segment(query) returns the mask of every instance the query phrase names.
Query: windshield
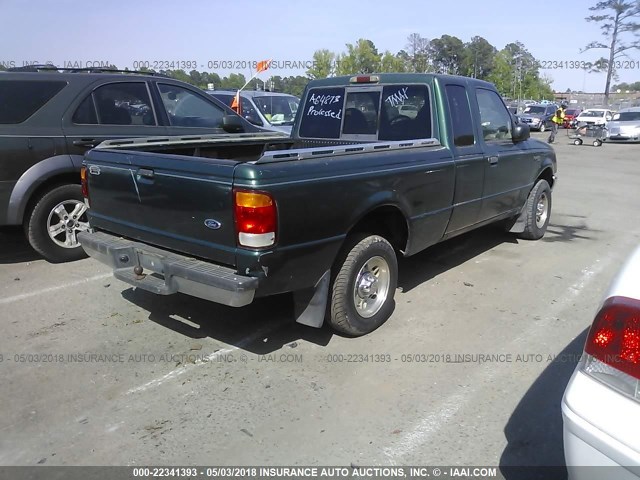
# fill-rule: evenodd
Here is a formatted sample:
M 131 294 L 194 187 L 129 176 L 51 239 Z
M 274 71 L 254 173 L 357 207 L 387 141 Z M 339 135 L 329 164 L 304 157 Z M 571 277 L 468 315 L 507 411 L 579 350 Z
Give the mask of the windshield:
M 619 114 L 619 118 L 615 119 L 618 121 L 640 121 L 640 111 L 636 112 L 623 112 Z
M 526 108 L 525 107 L 524 113 L 527 114 L 544 114 L 545 112 L 545 108 L 547 107 L 541 106 L 531 106 Z
M 604 115 L 604 111 L 596 111 L 592 110 L 590 111 L 586 111 L 580 114 L 581 117 L 603 117 Z
M 296 96 L 272 95 L 265 95 L 263 96 L 257 96 L 253 97 L 253 101 L 263 114 L 268 121 L 273 125 L 293 125 L 293 121 L 299 104 L 299 100 Z

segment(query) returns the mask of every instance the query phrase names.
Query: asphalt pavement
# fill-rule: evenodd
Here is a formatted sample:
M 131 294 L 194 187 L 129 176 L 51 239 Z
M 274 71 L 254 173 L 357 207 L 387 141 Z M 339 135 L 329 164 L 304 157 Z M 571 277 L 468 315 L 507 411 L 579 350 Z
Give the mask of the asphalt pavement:
M 395 311 L 388 323 L 369 335 L 354 339 L 293 323 L 291 298 L 287 295 L 259 300 L 247 308 L 233 309 L 182 295 L 159 297 L 114 280 L 108 268 L 91 259 L 60 265 L 49 264 L 32 251 L 17 228 L 0 232 L 0 345 L 1 465 L 489 465 L 498 466 L 563 464 L 560 398 L 582 350 L 585 335 L 607 285 L 628 254 L 640 243 L 640 145 L 573 146 L 560 130 L 556 148 L 559 161 L 559 181 L 553 193 L 551 225 L 541 241 L 524 241 L 489 226 L 401 260 Z

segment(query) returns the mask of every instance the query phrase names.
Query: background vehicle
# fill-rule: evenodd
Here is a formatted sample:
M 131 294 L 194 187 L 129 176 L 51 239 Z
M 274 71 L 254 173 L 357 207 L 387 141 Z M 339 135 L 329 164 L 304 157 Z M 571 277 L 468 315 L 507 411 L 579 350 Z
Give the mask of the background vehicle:
M 549 127 L 551 126 L 551 119 L 554 115 L 558 107 L 553 104 L 542 105 L 542 104 L 527 105 L 522 113 L 518 117 L 521 122 L 529 125 L 531 129 L 543 132 Z
M 640 107 L 633 107 L 631 108 L 623 109 L 618 113 L 614 114 L 611 121 L 607 124 L 608 134 L 607 141 L 614 141 L 635 142 L 640 140 Z
M 241 100 L 242 116 L 251 123 L 269 130 L 280 131 L 289 134 L 291 130 L 299 103 L 299 99 L 292 95 L 281 93 L 262 91 L 241 91 Z M 208 90 L 207 93 L 224 103 L 230 106 L 236 93 L 235 91 L 213 90 Z
M 562 402 L 565 458 L 570 480 L 580 480 L 608 478 L 623 479 L 640 479 L 640 374 L 640 247 L 626 263 L 608 291 L 595 317 L 587 338 L 583 356 L 568 384 Z M 600 466 L 619 467 L 614 470 L 578 468 L 582 466 Z
M 607 126 L 608 121 L 612 120 L 613 114 L 612 110 L 604 109 L 597 109 L 587 109 L 581 112 L 575 119 L 579 125 L 581 123 L 592 125 L 602 125 Z
M 565 128 L 570 128 L 571 125 L 573 121 L 582 111 L 580 108 L 567 108 L 565 111 L 565 116 L 563 124 L 564 129 Z
M 84 153 L 104 140 L 115 138 L 236 132 L 255 132 L 261 130 L 240 118 L 230 109 L 191 85 L 161 76 L 111 72 L 52 70 L 50 65 L 40 70 L 36 67 L 29 67 L 32 71 L 3 72 L 0 76 L 0 194 L 0 225 L 23 225 L 31 246 L 52 263 L 82 258 L 85 254 L 77 242 L 76 233 L 87 229 L 86 209 L 80 189 L 79 173 Z
M 540 239 L 546 231 L 551 211 L 551 189 L 555 183 L 556 161 L 554 150 L 545 143 L 530 138 L 527 125 L 516 124 L 493 85 L 479 80 L 435 74 L 383 74 L 313 80 L 307 87 L 292 131 L 291 150 L 285 142 L 246 137 L 221 153 L 220 139 L 143 142 L 111 141 L 87 153 L 85 176 L 93 231 L 80 234 L 81 244 L 92 256 L 113 267 L 116 278 L 159 294 L 182 292 L 233 306 L 250 304 L 254 297 L 294 292 L 297 322 L 318 327 L 326 317 L 334 328 L 349 335 L 362 335 L 375 329 L 392 315 L 397 281 L 397 255 L 410 256 L 434 244 L 494 221 L 528 239 Z M 398 106 L 410 104 L 420 107 L 415 119 L 399 114 Z M 181 151 L 179 163 L 171 149 Z

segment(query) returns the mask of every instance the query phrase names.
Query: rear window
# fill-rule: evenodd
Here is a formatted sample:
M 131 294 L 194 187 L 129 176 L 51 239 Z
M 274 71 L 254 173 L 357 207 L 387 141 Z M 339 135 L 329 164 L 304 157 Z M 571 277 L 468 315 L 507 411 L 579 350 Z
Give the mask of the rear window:
M 25 81 L 12 80 L 0 82 L 0 124 L 17 124 L 25 121 L 41 108 L 68 84 L 64 81 Z
M 366 86 L 318 88 L 309 90 L 302 111 L 299 135 L 304 138 L 337 139 L 364 141 L 387 140 L 404 140 L 432 137 L 432 120 L 428 89 L 426 85 L 395 84 L 383 86 Z

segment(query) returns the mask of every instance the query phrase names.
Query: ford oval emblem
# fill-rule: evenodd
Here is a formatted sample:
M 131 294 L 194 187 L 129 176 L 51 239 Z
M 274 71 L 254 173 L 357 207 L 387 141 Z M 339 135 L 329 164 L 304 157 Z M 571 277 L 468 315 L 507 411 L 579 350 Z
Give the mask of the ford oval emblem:
M 90 165 L 88 170 L 91 175 L 100 175 L 100 167 L 96 165 Z
M 208 228 L 216 230 L 220 228 L 222 225 L 219 221 L 212 219 L 206 219 L 204 222 L 205 226 Z

